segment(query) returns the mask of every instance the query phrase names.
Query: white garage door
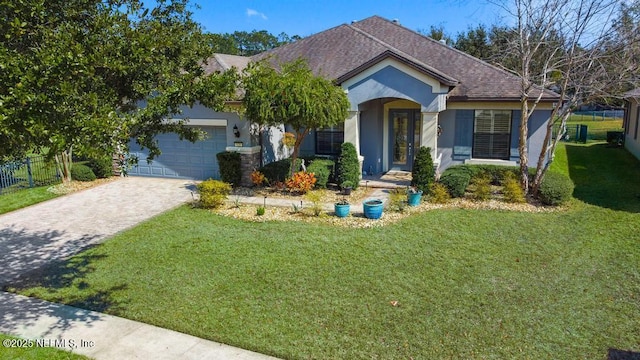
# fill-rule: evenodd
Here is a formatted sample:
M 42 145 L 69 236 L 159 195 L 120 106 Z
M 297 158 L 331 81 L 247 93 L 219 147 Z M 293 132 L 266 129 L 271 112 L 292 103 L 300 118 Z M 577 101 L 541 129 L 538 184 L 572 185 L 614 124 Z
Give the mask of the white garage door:
M 221 126 L 203 126 L 199 128 L 207 133 L 207 139 L 193 143 L 186 140 L 180 140 L 177 134 L 161 134 L 156 137 L 162 154 L 154 159 L 151 163 L 147 163 L 146 158 L 148 154 L 148 150 L 141 151 L 139 146 L 133 140 L 130 145 L 131 155 L 137 156 L 139 160 L 138 165 L 129 170 L 129 175 L 136 176 L 143 176 L 205 180 L 209 178 L 219 179 L 220 177 L 216 154 L 226 150 L 226 128 Z

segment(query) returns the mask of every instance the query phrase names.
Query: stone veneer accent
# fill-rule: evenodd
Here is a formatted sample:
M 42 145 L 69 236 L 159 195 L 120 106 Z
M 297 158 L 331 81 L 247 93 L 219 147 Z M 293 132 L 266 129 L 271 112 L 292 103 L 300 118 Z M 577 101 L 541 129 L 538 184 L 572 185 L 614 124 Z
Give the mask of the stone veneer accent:
M 250 187 L 254 185 L 251 179 L 251 173 L 260 167 L 261 146 L 254 146 L 252 147 L 228 147 L 224 150 L 231 152 L 236 152 L 240 153 L 241 159 L 241 186 Z

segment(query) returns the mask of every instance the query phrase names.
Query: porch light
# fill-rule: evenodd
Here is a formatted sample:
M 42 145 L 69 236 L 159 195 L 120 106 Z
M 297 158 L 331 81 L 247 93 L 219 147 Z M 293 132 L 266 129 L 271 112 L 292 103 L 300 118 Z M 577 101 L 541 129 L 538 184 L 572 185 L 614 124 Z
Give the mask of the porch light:
M 234 136 L 237 138 L 241 137 L 240 136 L 240 132 L 237 126 L 238 125 L 234 125 L 233 130 Z

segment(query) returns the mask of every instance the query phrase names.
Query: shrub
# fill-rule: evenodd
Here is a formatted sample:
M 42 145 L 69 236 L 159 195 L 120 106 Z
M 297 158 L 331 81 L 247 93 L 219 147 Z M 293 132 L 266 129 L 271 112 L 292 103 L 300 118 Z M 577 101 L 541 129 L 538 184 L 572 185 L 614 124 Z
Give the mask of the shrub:
M 313 213 L 316 217 L 320 216 L 322 212 L 321 195 L 318 191 L 309 191 L 305 196 L 306 199 L 312 203 L 311 209 Z
M 475 188 L 473 193 L 473 197 L 475 200 L 482 201 L 488 200 L 491 196 L 491 177 L 486 175 L 482 176 L 479 176 L 473 179 L 473 184 Z
M 438 182 L 433 182 L 430 187 L 430 193 L 429 200 L 434 203 L 443 204 L 449 201 L 451 197 L 448 191 L 446 186 Z
M 340 185 L 346 181 L 350 181 L 353 185 L 353 190 L 357 189 L 360 179 L 360 168 L 357 151 L 352 143 L 346 142 L 341 145 L 341 152 L 338 161 L 337 174 Z
M 241 158 L 239 153 L 235 152 L 230 152 L 227 151 L 216 154 L 220 171 L 221 180 L 234 186 L 239 186 L 241 181 Z
M 560 205 L 568 201 L 571 197 L 574 189 L 574 185 L 570 178 L 562 174 L 551 172 L 547 172 L 540 185 L 538 193 L 538 198 L 543 204 L 555 206 Z
M 266 178 L 264 174 L 261 172 L 256 170 L 254 171 L 253 171 L 251 175 L 252 183 L 257 186 L 259 186 L 263 185 L 266 180 Z
M 264 215 L 266 211 L 265 207 L 261 206 L 259 206 L 256 210 L 256 215 L 261 216 L 263 216 Z
M 407 206 L 407 194 L 405 190 L 397 188 L 399 189 L 394 189 L 390 191 L 389 205 L 390 211 L 396 211 L 401 213 L 404 212 Z
M 87 182 L 96 180 L 96 176 L 92 170 L 88 166 L 81 164 L 74 164 L 71 168 L 71 177 L 73 180 Z
M 91 158 L 86 164 L 93 172 L 97 178 L 107 178 L 113 176 L 113 159 L 109 156 L 102 156 L 104 157 Z
M 326 159 L 316 159 L 311 162 L 311 164 L 307 167 L 307 171 L 315 174 L 316 180 L 317 178 L 316 186 L 322 188 L 326 188 L 328 182 L 331 176 L 331 172 L 333 168 L 335 163 L 333 161 Z
M 422 191 L 426 195 L 428 195 L 430 190 L 430 186 L 435 180 L 435 170 L 431 153 L 431 148 L 423 146 L 419 148 L 414 161 L 412 175 L 411 185 Z
M 440 183 L 446 187 L 451 197 L 463 197 L 471 179 L 471 171 L 467 167 L 461 166 L 455 166 L 447 169 L 443 173 L 440 178 Z
M 294 174 L 291 178 L 287 179 L 285 183 L 287 187 L 290 191 L 305 194 L 313 188 L 316 182 L 316 179 L 313 173 L 301 171 Z
M 277 182 L 283 182 L 290 176 L 291 172 L 291 160 L 292 159 L 289 158 L 269 163 L 260 168 L 259 171 L 263 173 L 270 184 L 274 184 Z M 298 171 L 301 163 L 300 157 L 296 162 L 296 171 Z
M 515 203 L 523 203 L 526 201 L 524 193 L 516 176 L 512 175 L 506 175 L 502 182 L 504 199 L 506 202 Z
M 227 196 L 231 191 L 231 185 L 228 183 L 222 181 L 209 179 L 198 184 L 197 189 L 200 195 L 200 206 L 204 208 L 216 208 L 224 204 L 224 202 Z

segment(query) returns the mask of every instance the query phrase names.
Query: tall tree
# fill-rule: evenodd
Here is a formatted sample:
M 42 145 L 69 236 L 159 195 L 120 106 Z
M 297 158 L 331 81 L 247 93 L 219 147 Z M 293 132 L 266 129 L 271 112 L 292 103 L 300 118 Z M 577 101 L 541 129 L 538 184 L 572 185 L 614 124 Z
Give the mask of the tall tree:
M 296 163 L 302 141 L 310 131 L 339 124 L 345 121 L 348 115 L 349 103 L 348 99 L 342 88 L 336 85 L 331 81 L 314 75 L 304 60 L 299 60 L 288 63 L 280 64 L 278 71 L 266 61 L 262 61 L 251 64 L 245 71 L 243 82 L 245 92 L 244 103 L 246 117 L 252 121 L 262 126 L 277 126 L 283 124 L 291 126 L 295 133 L 295 142 L 292 157 L 292 164 Z
M 566 130 L 566 122 L 573 108 L 577 105 L 605 95 L 607 89 L 621 77 L 630 76 L 629 68 L 624 66 L 616 67 L 614 72 L 609 66 L 611 57 L 615 52 L 613 48 L 603 51 L 600 45 L 606 38 L 620 1 L 609 0 L 510 0 L 495 3 L 502 7 L 514 20 L 517 36 L 511 44 L 512 53 L 508 55 L 518 60 L 519 66 L 513 71 L 520 78 L 521 88 L 521 113 L 519 150 L 523 190 L 530 191 L 535 195 L 546 172 L 554 157 L 556 147 Z M 541 154 L 537 154 L 536 172 L 531 185 L 528 180 L 528 172 L 529 160 L 527 150 L 527 141 L 529 120 L 545 94 L 543 90 L 552 86 L 559 94 L 561 100 L 553 106 L 543 142 Z M 622 51 L 625 43 L 614 45 L 615 49 Z
M 301 37 L 297 35 L 290 36 L 283 32 L 276 36 L 264 30 L 254 30 L 250 32 L 242 31 L 236 31 L 232 33 L 216 34 L 207 33 L 205 36 L 206 42 L 215 50 L 213 52 L 233 55 L 250 56 L 272 49 L 279 46 L 299 40 Z
M 157 0 L 153 8 L 146 8 L 139 0 L 1 0 L 0 5 L 0 34 L 0 113 L 0 156 L 20 156 L 31 151 L 46 151 L 59 160 L 66 179 L 68 179 L 73 150 L 90 155 L 94 153 L 108 154 L 124 150 L 132 137 L 142 146 L 150 149 L 151 158 L 161 153 L 153 135 L 165 132 L 176 132 L 183 138 L 194 141 L 202 135 L 198 130 L 183 126 L 183 122 L 166 122 L 166 117 L 180 112 L 180 105 L 191 105 L 198 101 L 217 110 L 234 94 L 236 76 L 232 73 L 204 75 L 202 64 L 212 52 L 202 39 L 200 27 L 191 18 L 187 0 Z
M 423 29 L 417 29 L 417 32 L 438 41 L 443 41 L 447 44 L 453 44 L 454 42 L 450 35 L 446 33 L 443 25 L 439 25 L 437 26 L 431 25 L 429 30 Z

